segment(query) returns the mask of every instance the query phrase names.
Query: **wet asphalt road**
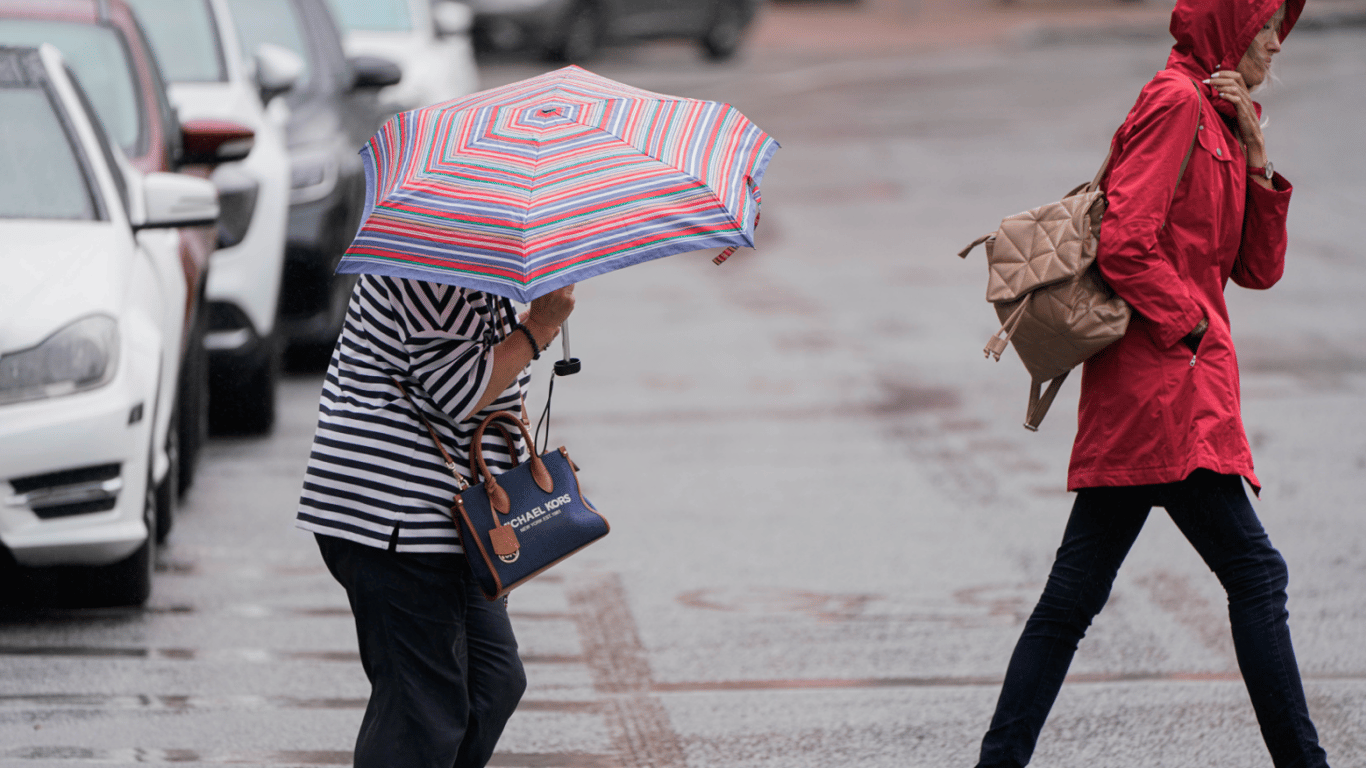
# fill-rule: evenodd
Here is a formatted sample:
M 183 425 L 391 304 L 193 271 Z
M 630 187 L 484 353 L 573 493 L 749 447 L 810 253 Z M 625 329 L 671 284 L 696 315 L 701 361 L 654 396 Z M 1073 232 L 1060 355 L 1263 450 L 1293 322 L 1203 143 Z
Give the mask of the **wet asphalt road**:
M 964 264 L 953 254 L 1008 213 L 1037 205 L 1090 177 L 1138 88 L 1164 61 L 1165 43 L 1143 39 L 1040 47 L 964 47 L 931 55 L 828 50 L 753 53 L 731 68 L 704 65 L 687 46 L 659 45 L 611 52 L 595 70 L 649 89 L 732 102 L 784 144 L 766 178 L 758 248 L 715 268 L 703 254 L 655 262 L 581 284 L 573 338 L 585 372 L 558 385 L 552 443 L 570 446 L 589 494 L 614 524 L 612 536 L 514 594 L 511 605 L 531 683 L 494 759 L 497 766 L 970 766 L 1012 645 L 1045 577 L 1071 500 L 1063 487 L 1077 388 L 1069 382 L 1038 435 L 1021 429 L 1028 381 L 1014 358 L 987 364 L 977 351 L 996 326 L 982 296 L 981 252 Z M 0 765 L 24 768 L 150 764 L 294 766 L 345 765 L 367 694 L 344 596 L 291 519 L 313 426 L 319 376 L 297 374 L 282 386 L 279 428 L 267 439 L 214 440 L 167 549 L 146 611 L 46 612 L 0 617 Z M 1291 566 L 1291 623 L 1314 716 L 1334 766 L 1366 765 L 1366 515 L 1366 408 L 1366 262 L 1357 227 L 1366 198 L 1366 160 L 1359 151 L 1366 32 L 1346 30 L 1292 36 L 1280 61 L 1281 83 L 1265 96 L 1270 154 L 1295 185 L 1288 273 L 1272 292 L 1229 291 L 1243 368 L 1244 414 L 1265 489 L 1257 510 Z M 1269 766 L 1233 657 L 1220 587 L 1160 511 L 1155 511 L 1081 651 L 1036 755 L 1036 766 Z M 502 58 L 485 68 L 487 87 L 536 73 L 537 67 Z M 533 409 L 541 403 L 546 373 L 538 368 Z

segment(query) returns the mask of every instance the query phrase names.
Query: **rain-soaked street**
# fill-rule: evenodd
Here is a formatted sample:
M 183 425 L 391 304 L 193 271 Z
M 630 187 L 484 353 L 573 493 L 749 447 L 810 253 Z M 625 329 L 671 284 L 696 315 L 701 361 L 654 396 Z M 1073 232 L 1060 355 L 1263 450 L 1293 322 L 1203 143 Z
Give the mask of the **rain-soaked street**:
M 706 64 L 689 45 L 665 43 L 609 50 L 592 69 L 646 89 L 733 103 L 783 144 L 765 178 L 757 248 L 714 267 L 706 253 L 670 257 L 581 283 L 573 342 L 584 372 L 557 382 L 552 442 L 570 447 L 590 496 L 612 524 L 612 535 L 511 595 L 510 605 L 530 683 L 491 764 L 522 767 L 799 768 L 972 765 L 1012 647 L 1046 577 L 1072 499 L 1064 487 L 1078 387 L 1070 380 L 1038 433 L 1022 429 L 1029 379 L 1012 353 L 992 364 L 979 351 L 998 324 L 983 297 L 985 270 L 980 249 L 964 262 L 954 254 L 1009 213 L 1043 203 L 1090 178 L 1138 89 L 1164 62 L 1168 46 L 1150 20 L 1064 31 L 1032 24 L 998 36 L 927 25 L 893 35 L 876 14 L 841 5 L 774 7 L 736 64 Z M 292 374 L 280 390 L 278 425 L 268 438 L 217 438 L 210 443 L 166 547 L 146 610 L 9 612 L 0 617 L 0 765 L 27 768 L 149 764 L 295 766 L 346 765 L 368 693 L 345 595 L 292 520 L 313 430 L 321 374 Z M 1292 34 L 1278 60 L 1279 81 L 1264 93 L 1269 153 L 1294 186 L 1286 277 L 1268 293 L 1228 288 L 1235 338 L 1241 354 L 1244 416 L 1264 490 L 1255 507 L 1291 567 L 1290 621 L 1312 713 L 1333 766 L 1366 764 L 1366 395 L 1366 256 L 1357 227 L 1366 204 L 1365 101 L 1366 27 L 1329 25 Z M 1164 768 L 1271 765 L 1237 669 L 1220 585 L 1164 514 L 1155 510 L 1079 653 L 1037 750 L 1034 765 Z M 502 55 L 483 62 L 484 87 L 535 75 L 540 65 Z M 533 411 L 543 404 L 548 366 L 535 369 Z

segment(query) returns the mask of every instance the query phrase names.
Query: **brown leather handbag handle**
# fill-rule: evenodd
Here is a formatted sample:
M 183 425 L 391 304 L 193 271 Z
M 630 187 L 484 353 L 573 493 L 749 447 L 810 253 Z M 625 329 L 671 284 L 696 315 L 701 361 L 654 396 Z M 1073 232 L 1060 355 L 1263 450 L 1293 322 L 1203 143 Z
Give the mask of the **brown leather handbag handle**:
M 492 422 L 500 420 L 510 421 L 517 426 L 528 446 L 532 477 L 537 486 L 547 493 L 552 492 L 554 487 L 553 480 L 537 452 L 534 441 L 525 424 L 514 414 L 508 411 L 497 411 L 485 417 L 476 429 L 472 437 L 470 453 L 471 461 L 471 475 L 483 481 L 491 506 L 500 513 L 505 515 L 510 513 L 510 501 L 506 493 L 498 484 L 495 478 L 489 471 L 483 456 L 482 447 L 483 435 Z M 500 424 L 492 425 L 504 433 L 505 439 L 510 433 L 502 429 Z M 508 441 L 509 453 L 513 452 L 512 443 Z
M 492 424 L 495 420 L 503 419 L 513 422 L 520 430 L 529 448 L 532 476 L 538 487 L 548 493 L 553 491 L 553 480 L 536 451 L 534 441 L 523 422 L 515 415 L 508 411 L 498 411 L 485 418 L 475 430 L 470 451 L 471 461 L 471 476 L 477 479 L 482 477 L 491 503 L 504 516 L 510 512 L 510 500 L 489 472 L 482 454 L 482 441 L 485 430 L 491 425 L 501 433 L 508 447 L 515 467 L 520 462 L 512 448 L 511 433 L 500 424 Z M 459 474 L 456 464 L 445 448 L 437 432 L 400 381 L 396 377 L 391 377 L 405 398 L 409 400 L 442 456 L 446 466 L 452 473 L 461 492 L 470 486 L 469 481 Z

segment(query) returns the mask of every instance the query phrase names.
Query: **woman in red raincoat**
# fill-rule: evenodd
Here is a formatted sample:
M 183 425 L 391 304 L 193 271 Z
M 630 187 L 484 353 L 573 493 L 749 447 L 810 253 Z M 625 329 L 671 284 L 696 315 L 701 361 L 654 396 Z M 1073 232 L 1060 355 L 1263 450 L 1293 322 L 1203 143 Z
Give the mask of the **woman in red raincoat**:
M 1265 289 L 1277 282 L 1283 272 L 1290 184 L 1272 168 L 1260 126 L 1260 108 L 1248 93 L 1267 78 L 1272 57 L 1300 14 L 1302 0 L 1178 0 L 1169 27 L 1176 41 L 1165 69 L 1148 82 L 1113 142 L 1114 159 L 1103 183 L 1109 206 L 1103 221 L 1097 263 L 1108 283 L 1135 311 L 1124 338 L 1089 359 L 1083 367 L 1079 425 L 1069 472 L 1069 488 L 1078 492 L 1048 583 L 1015 648 L 991 726 L 983 740 L 979 768 L 1026 765 L 1082 635 L 1108 598 L 1113 580 L 1152 507 L 1162 506 L 1226 588 L 1237 658 L 1267 746 L 1276 766 L 1327 766 L 1308 712 L 1287 624 L 1285 562 L 1270 543 L 1241 484 L 1258 485 L 1241 419 L 1238 371 L 1223 290 L 1229 278 L 1243 287 Z

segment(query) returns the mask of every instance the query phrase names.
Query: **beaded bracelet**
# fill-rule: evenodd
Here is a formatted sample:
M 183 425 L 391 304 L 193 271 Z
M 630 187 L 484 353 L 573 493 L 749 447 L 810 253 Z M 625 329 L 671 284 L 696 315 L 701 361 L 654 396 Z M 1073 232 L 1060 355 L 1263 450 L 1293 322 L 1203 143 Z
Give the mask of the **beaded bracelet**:
M 532 360 L 538 360 L 542 348 L 539 344 L 530 330 L 524 324 L 519 322 L 513 328 L 514 331 L 521 331 L 526 337 L 532 348 Z

